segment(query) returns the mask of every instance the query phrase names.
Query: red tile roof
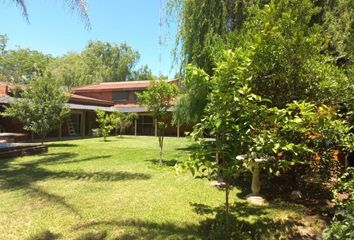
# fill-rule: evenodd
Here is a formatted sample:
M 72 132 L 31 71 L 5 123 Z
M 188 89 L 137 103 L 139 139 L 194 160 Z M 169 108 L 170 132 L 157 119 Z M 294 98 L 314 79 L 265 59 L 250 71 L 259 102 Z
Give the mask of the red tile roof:
M 86 103 L 102 105 L 107 106 L 112 106 L 113 104 L 113 102 L 99 99 L 88 97 L 72 93 L 68 96 L 70 97 L 69 102 L 75 102 Z
M 74 93 L 84 92 L 93 91 L 102 91 L 123 90 L 128 90 L 143 89 L 147 88 L 150 82 L 150 80 L 145 80 L 143 81 L 134 81 L 114 82 L 107 82 L 96 84 L 89 85 L 81 87 L 75 88 L 73 90 Z M 174 83 L 174 82 L 178 83 L 179 79 L 174 79 L 172 80 L 168 80 L 168 82 Z

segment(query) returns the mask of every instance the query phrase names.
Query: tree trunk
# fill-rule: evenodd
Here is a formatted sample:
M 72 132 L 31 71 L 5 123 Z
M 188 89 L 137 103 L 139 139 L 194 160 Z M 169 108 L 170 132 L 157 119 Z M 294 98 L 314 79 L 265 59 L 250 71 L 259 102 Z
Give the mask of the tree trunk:
M 228 237 L 229 229 L 229 196 L 230 188 L 228 180 L 226 180 L 225 183 L 225 219 L 226 233 Z
M 163 144 L 164 136 L 160 136 L 158 137 L 159 141 L 160 153 L 160 164 L 162 164 L 163 156 Z

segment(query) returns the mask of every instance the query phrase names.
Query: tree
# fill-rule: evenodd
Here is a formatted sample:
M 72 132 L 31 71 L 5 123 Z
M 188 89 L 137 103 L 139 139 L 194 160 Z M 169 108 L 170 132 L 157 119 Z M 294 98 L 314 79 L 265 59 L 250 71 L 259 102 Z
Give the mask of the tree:
M 344 96 L 350 96 L 350 90 L 336 98 L 335 94 L 343 91 L 338 89 L 351 89 L 353 84 L 352 80 L 348 82 L 345 78 L 352 78 L 349 70 L 338 69 L 336 65 L 342 65 L 344 61 L 346 69 L 353 60 L 353 51 L 352 42 L 354 30 L 353 17 L 354 8 L 353 1 L 345 0 L 334 1 L 326 0 L 305 1 L 303 4 L 297 1 L 243 0 L 239 1 L 181 0 L 169 0 L 169 10 L 173 20 L 178 19 L 178 32 L 176 49 L 180 49 L 182 68 L 189 64 L 197 66 L 212 76 L 218 56 L 223 49 L 233 49 L 248 44 L 252 35 L 254 41 L 260 41 L 252 46 L 258 48 L 254 63 L 260 71 L 252 86 L 259 95 L 270 94 L 269 98 L 273 100 L 273 105 L 280 104 L 284 107 L 287 101 L 298 100 L 305 98 L 320 98 L 317 93 L 323 93 L 328 92 L 330 97 L 325 99 L 327 102 L 335 100 L 342 101 Z M 194 120 L 200 121 L 204 109 L 207 103 L 207 96 L 210 85 L 208 81 L 199 81 L 191 78 L 183 82 L 184 87 L 183 96 L 177 104 L 175 118 L 182 118 L 178 120 L 183 123 L 183 117 L 192 124 Z M 198 106 L 201 111 L 188 111 L 190 106 Z M 322 91 L 317 89 L 323 87 Z M 286 14 L 281 14 L 282 10 Z M 306 71 L 311 68 L 311 72 Z M 346 101 L 348 106 L 350 101 Z M 327 79 L 322 78 L 326 75 Z
M 96 111 L 95 109 L 96 115 L 96 120 L 99 124 L 99 128 L 94 130 L 97 134 L 102 136 L 104 141 L 106 141 L 106 139 L 114 128 L 115 127 L 114 122 L 115 124 L 115 118 L 114 114 L 110 113 L 106 113 L 105 111 L 97 109 Z
M 60 85 L 65 86 L 70 89 L 70 88 L 84 85 L 93 83 L 89 79 L 84 76 L 86 76 L 85 72 L 87 68 L 85 67 L 85 63 L 83 59 L 80 54 L 75 53 L 71 52 L 73 53 L 68 53 L 61 57 L 57 58 L 50 64 L 49 69 L 50 72 L 53 77 Z
M 352 147 L 353 138 L 347 123 L 337 115 L 336 108 L 345 98 L 339 95 L 352 85 L 349 79 L 337 65 L 332 56 L 326 55 L 322 52 L 322 32 L 318 25 L 311 24 L 311 20 L 318 10 L 313 5 L 311 1 L 289 0 L 271 1 L 269 5 L 262 8 L 253 8 L 251 14 L 243 23 L 243 28 L 232 36 L 232 42 L 222 45 L 214 55 L 215 67 L 211 74 L 195 66 L 187 66 L 187 81 L 207 85 L 208 89 L 204 89 L 207 101 L 200 123 L 195 126 L 192 136 L 197 140 L 198 146 L 185 166 L 191 169 L 192 173 L 211 178 L 222 177 L 225 184 L 225 199 L 226 225 L 228 222 L 229 190 L 242 165 L 235 158 L 239 155 L 246 155 L 246 159 L 266 159 L 265 167 L 271 173 L 285 174 L 289 171 L 301 165 L 309 169 L 317 163 L 312 160 L 319 156 L 318 170 L 322 180 L 328 180 L 336 162 L 331 153 L 334 149 L 346 150 Z M 230 49 L 227 47 L 237 44 L 241 45 Z M 191 90 L 189 94 L 198 94 Z
M 80 53 L 69 53 L 56 59 L 50 66 L 49 70 L 55 79 L 69 88 L 89 84 L 103 82 L 111 82 L 133 80 L 137 80 L 154 79 L 152 72 L 147 65 L 137 69 L 135 69 L 140 57 L 139 51 L 132 49 L 127 43 L 119 44 L 97 41 L 89 41 L 89 42 L 85 49 Z
M 137 94 L 139 104 L 145 106 L 151 114 L 157 127 L 157 132 L 160 150 L 160 164 L 162 164 L 163 145 L 164 137 L 164 133 L 167 126 L 164 121 L 168 112 L 172 106 L 173 102 L 177 96 L 178 92 L 178 87 L 163 80 L 155 80 L 151 81 L 147 89 L 142 93 Z
M 145 65 L 141 67 L 133 72 L 133 76 L 132 80 L 156 80 L 157 78 L 152 72 L 148 65 Z
M 43 77 L 40 77 L 30 82 L 21 94 L 21 98 L 16 98 L 5 110 L 1 115 L 8 117 L 16 117 L 24 125 L 24 129 L 38 134 L 42 138 L 42 143 L 48 132 L 57 128 L 62 120 L 64 118 L 69 114 L 69 110 L 66 105 L 68 98 L 59 86 L 59 85 L 52 81 L 47 75 Z
M 267 0 L 244 0 L 236 1 L 222 0 L 218 1 L 208 0 L 170 0 L 168 3 L 168 13 L 173 22 L 177 19 L 178 30 L 177 35 L 175 57 L 180 56 L 181 65 L 182 76 L 186 73 L 184 70 L 187 65 L 191 64 L 198 67 L 210 75 L 212 75 L 216 56 L 222 47 L 232 48 L 242 43 L 233 41 L 232 33 L 237 32 L 243 27 L 244 22 L 250 14 L 248 8 L 256 6 L 262 6 L 268 2 Z M 183 76 L 183 82 L 182 95 L 176 105 L 175 109 L 174 120 L 183 123 L 195 124 L 200 121 L 205 107 L 207 103 L 207 97 L 210 87 L 208 81 L 197 81 L 194 77 Z
M 139 52 L 132 49 L 129 45 L 125 43 L 119 44 L 112 44 L 107 42 L 95 41 L 89 41 L 88 45 L 82 52 L 82 56 L 84 61 L 86 65 L 86 73 L 87 77 L 92 79 L 91 82 L 102 82 L 123 81 L 132 80 L 133 69 L 140 57 Z
M 9 82 L 24 84 L 29 82 L 39 76 L 44 76 L 47 71 L 50 64 L 53 60 L 53 58 L 51 55 L 47 55 L 35 50 L 19 48 L 15 50 L 11 50 L 3 51 L 3 54 L 0 54 L 0 74 Z
M 183 89 L 182 93 L 178 99 L 174 110 L 173 117 L 173 121 L 176 125 L 179 121 L 179 124 L 195 124 L 199 122 L 204 113 L 204 109 L 207 103 L 207 96 L 210 90 L 210 80 L 208 75 L 204 71 L 204 70 L 193 67 L 193 65 L 188 65 L 186 68 L 185 78 L 183 82 Z
M 138 119 L 138 114 L 136 113 L 124 113 L 116 111 L 112 114 L 114 114 L 113 121 L 113 125 L 115 126 L 116 134 L 117 135 L 118 130 L 119 132 L 119 134 L 122 135 L 122 134 L 125 130 L 126 129 L 130 127 L 134 121 Z
M 203 70 L 190 67 L 188 71 L 193 71 L 195 78 L 199 77 L 203 80 L 206 76 L 211 78 L 211 91 L 208 96 L 209 100 L 202 121 L 196 125 L 191 135 L 197 142 L 197 146 L 190 159 L 186 161 L 182 168 L 189 168 L 193 174 L 199 177 L 215 178 L 222 177 L 225 187 L 225 223 L 228 227 L 229 193 L 234 181 L 244 163 L 237 160 L 237 156 L 243 155 L 249 162 L 255 159 L 265 159 L 265 165 L 269 172 L 283 174 L 288 170 L 300 165 L 308 165 L 312 163 L 316 155 L 325 152 L 329 153 L 337 147 L 345 148 L 351 145 L 353 141 L 353 136 L 347 132 L 351 129 L 345 121 L 339 119 L 335 111 L 328 106 L 318 106 L 305 102 L 290 102 L 283 108 L 269 107 L 269 100 L 253 93 L 249 85 L 249 78 L 254 74 L 251 65 L 251 59 L 254 54 L 250 48 L 243 49 L 239 48 L 232 51 L 223 51 L 224 57 L 219 60 L 213 76 L 208 76 Z M 325 146 L 323 142 L 330 142 L 331 146 Z M 330 154 L 331 161 L 335 162 Z M 230 234 L 227 228 L 226 235 Z

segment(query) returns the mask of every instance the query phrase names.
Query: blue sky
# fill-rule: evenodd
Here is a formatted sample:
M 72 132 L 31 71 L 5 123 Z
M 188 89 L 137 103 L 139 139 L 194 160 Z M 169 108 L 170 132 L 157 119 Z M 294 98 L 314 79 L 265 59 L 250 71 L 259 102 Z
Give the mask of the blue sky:
M 159 74 L 159 60 L 158 62 L 159 50 L 158 40 L 159 32 L 159 12 L 160 0 L 88 0 L 89 13 L 92 29 L 87 31 L 84 23 L 78 14 L 65 7 L 64 0 L 37 0 L 25 1 L 28 9 L 30 24 L 27 23 L 21 13 L 21 9 L 15 6 L 12 0 L 0 0 L 0 34 L 7 34 L 9 38 L 8 49 L 11 49 L 17 46 L 43 51 L 42 52 L 56 56 L 62 55 L 69 51 L 74 51 L 79 52 L 84 48 L 89 40 L 99 40 L 117 43 L 126 42 L 141 54 L 139 65 L 148 64 L 155 74 Z M 175 27 L 166 28 L 166 24 L 161 30 L 164 41 L 162 48 L 162 74 L 173 77 L 175 70 L 170 71 L 172 65 L 173 59 L 171 51 L 174 47 L 175 41 Z M 162 0 L 163 5 L 167 0 Z

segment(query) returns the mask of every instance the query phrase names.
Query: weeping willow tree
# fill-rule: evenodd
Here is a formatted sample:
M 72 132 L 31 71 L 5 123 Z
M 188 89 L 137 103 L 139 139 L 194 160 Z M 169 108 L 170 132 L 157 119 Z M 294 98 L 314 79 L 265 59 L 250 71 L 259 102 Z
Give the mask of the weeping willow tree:
M 208 75 L 212 76 L 215 67 L 215 63 L 223 50 L 244 47 L 248 40 L 244 36 L 246 22 L 253 18 L 258 9 L 262 9 L 270 4 L 271 0 L 169 0 L 167 9 L 171 20 L 177 19 L 178 30 L 177 34 L 175 56 L 176 61 L 181 64 L 181 72 L 184 79 L 183 84 L 183 93 L 177 103 L 174 115 L 174 122 L 194 124 L 199 122 L 208 101 L 207 96 L 211 88 L 209 78 L 198 78 L 193 77 L 196 73 L 186 71 L 188 64 L 192 64 Z M 315 51 L 327 57 L 327 62 L 333 63 L 342 68 L 345 75 L 353 81 L 352 73 L 353 69 L 352 65 L 354 53 L 353 45 L 354 35 L 354 2 L 350 0 L 312 0 L 311 3 L 315 6 L 314 14 L 305 22 L 320 35 L 321 41 Z M 274 70 L 280 70 L 270 67 L 261 78 L 265 76 L 267 83 L 271 83 L 267 77 L 272 76 Z M 264 91 L 264 81 L 255 81 L 255 87 Z M 279 88 L 276 80 L 268 86 L 268 89 Z M 295 75 L 289 75 L 295 82 L 299 76 L 293 68 Z M 291 96 L 297 96 L 297 89 L 293 88 L 290 92 Z M 349 97 L 345 101 L 348 107 L 353 100 Z M 296 1 L 289 0 L 289 6 L 296 5 Z M 280 102 L 290 100 L 280 96 Z M 284 40 L 289 41 L 284 30 Z M 306 37 L 309 33 L 299 33 Z M 292 64 L 287 66 L 298 67 Z M 257 92 L 261 95 L 265 92 Z M 327 86 L 331 87 L 329 81 Z
M 223 47 L 230 43 L 231 33 L 239 31 L 250 13 L 248 9 L 252 6 L 261 6 L 269 1 L 253 0 L 242 0 L 238 1 L 226 0 L 214 1 L 216 0 L 170 0 L 167 6 L 169 19 L 177 19 L 178 30 L 176 42 L 175 60 L 181 64 L 181 71 L 186 80 L 183 83 L 183 92 L 178 101 L 175 109 L 174 118 L 174 122 L 193 124 L 199 122 L 207 102 L 207 97 L 210 87 L 210 82 L 206 76 L 202 81 L 198 78 L 193 77 L 193 73 L 186 76 L 185 67 L 189 64 L 196 66 L 206 74 L 213 75 L 213 70 L 215 66 L 215 58 Z

